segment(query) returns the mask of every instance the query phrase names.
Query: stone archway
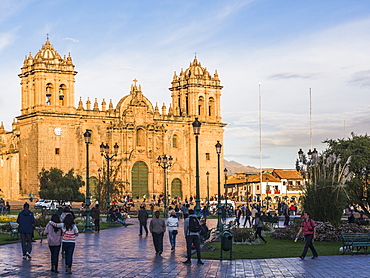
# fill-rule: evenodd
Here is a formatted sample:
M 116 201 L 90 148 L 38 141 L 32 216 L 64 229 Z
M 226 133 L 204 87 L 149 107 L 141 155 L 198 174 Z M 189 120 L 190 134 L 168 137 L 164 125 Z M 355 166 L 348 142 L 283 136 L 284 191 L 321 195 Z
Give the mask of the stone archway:
M 131 182 L 132 188 L 132 198 L 136 198 L 137 195 L 141 199 L 142 199 L 144 194 L 148 200 L 149 197 L 148 190 L 148 167 L 145 162 L 139 161 L 133 165 L 132 172 Z
M 172 180 L 171 187 L 171 198 L 180 197 L 182 201 L 182 183 L 180 179 L 176 178 Z

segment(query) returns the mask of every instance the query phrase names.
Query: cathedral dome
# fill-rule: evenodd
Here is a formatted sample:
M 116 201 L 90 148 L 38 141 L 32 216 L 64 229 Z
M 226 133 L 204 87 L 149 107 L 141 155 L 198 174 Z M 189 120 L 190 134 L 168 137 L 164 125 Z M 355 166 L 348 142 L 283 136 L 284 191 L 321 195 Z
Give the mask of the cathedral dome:
M 200 61 L 199 63 L 197 59 L 196 56 L 191 64 L 190 62 L 190 65 L 188 69 L 186 69 L 185 74 L 185 76 L 189 76 L 194 75 L 199 76 L 203 76 L 206 71 L 206 69 L 202 67 Z
M 60 56 L 56 50 L 54 50 L 54 46 L 50 45 L 50 43 L 49 39 L 47 39 L 45 44 L 43 46 L 42 44 L 42 49 L 35 55 L 34 60 L 38 61 L 41 60 L 53 60 L 57 59 L 58 60 L 62 60 L 61 56 Z

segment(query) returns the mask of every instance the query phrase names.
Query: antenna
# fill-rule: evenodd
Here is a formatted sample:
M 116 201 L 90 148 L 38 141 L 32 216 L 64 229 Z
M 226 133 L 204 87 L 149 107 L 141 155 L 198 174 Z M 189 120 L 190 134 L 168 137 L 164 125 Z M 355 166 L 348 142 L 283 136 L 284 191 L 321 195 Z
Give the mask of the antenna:
M 259 133 L 260 157 L 260 186 L 261 196 L 261 198 L 263 194 L 262 187 L 262 113 L 261 109 L 262 105 L 261 90 L 261 82 L 259 82 Z M 263 197 L 261 200 L 261 204 L 263 199 Z
M 309 88 L 309 100 L 310 104 L 309 111 L 310 129 L 310 148 L 312 151 L 312 97 L 311 88 Z

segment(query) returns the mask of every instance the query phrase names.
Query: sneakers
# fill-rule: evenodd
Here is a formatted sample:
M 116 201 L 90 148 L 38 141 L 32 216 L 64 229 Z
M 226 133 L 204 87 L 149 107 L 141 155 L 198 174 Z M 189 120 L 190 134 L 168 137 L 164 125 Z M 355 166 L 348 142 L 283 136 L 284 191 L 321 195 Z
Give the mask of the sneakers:
M 299 256 L 300 259 L 303 260 L 304 260 L 304 257 L 303 256 Z
M 315 259 L 319 257 L 316 255 L 317 256 L 314 256 L 310 259 Z
M 189 260 L 187 260 L 181 263 L 185 264 L 191 264 L 191 261 Z
M 174 250 L 175 248 L 174 244 L 173 246 L 172 244 L 171 250 Z
M 142 234 L 137 235 L 140 236 L 142 236 Z
M 26 260 L 27 258 L 27 256 L 25 255 L 21 257 L 23 258 L 22 259 Z
M 162 253 L 162 251 L 159 251 L 158 254 L 160 257 Z
M 204 263 L 202 261 L 198 260 L 197 265 L 204 265 Z
M 28 252 L 27 251 L 25 256 L 29 257 L 27 258 L 32 258 L 31 254 Z

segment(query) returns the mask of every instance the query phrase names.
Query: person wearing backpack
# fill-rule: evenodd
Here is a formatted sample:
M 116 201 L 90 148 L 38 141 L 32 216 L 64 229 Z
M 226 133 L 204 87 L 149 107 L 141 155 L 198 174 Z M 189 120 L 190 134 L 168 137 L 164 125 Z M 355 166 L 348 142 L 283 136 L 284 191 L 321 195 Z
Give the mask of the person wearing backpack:
M 200 237 L 201 227 L 200 222 L 196 215 L 194 214 L 194 210 L 189 210 L 189 217 L 186 218 L 184 222 L 184 234 L 186 239 L 187 249 L 187 260 L 182 263 L 187 264 L 191 264 L 191 248 L 193 244 L 196 250 L 197 254 L 198 265 L 202 265 L 205 264 L 201 261 L 200 242 Z
M 297 235 L 296 234 L 297 239 L 303 230 L 305 245 L 305 246 L 302 253 L 299 257 L 303 261 L 305 257 L 309 247 L 311 250 L 313 255 L 312 259 L 316 259 L 318 256 L 318 254 L 316 250 L 313 245 L 313 242 L 316 237 L 316 226 L 315 222 L 311 219 L 310 220 L 310 215 L 307 211 L 303 213 L 302 218 L 304 218 L 303 222 L 301 223 L 301 227 Z

